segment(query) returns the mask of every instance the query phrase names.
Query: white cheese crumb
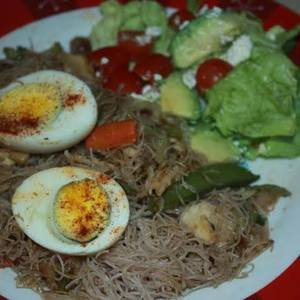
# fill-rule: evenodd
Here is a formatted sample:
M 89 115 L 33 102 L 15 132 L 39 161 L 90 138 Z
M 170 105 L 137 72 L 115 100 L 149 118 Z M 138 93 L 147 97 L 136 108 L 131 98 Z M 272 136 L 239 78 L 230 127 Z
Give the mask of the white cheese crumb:
M 179 26 L 179 30 L 182 30 L 189 25 L 190 21 L 187 20 L 185 21 Z
M 222 9 L 218 7 L 214 7 L 210 10 L 209 11 L 207 15 L 208 18 L 214 18 L 219 17 L 222 12 Z
M 233 41 L 233 37 L 225 35 L 221 35 L 220 37 L 220 41 L 221 45 L 224 45 L 228 43 L 229 42 Z
M 166 11 L 166 16 L 169 17 L 174 14 L 179 10 L 175 8 L 168 7 L 167 9 L 166 7 L 165 13 Z
M 151 27 L 147 27 L 145 33 L 147 35 L 152 37 L 156 37 L 160 36 L 162 32 L 160 27 L 156 26 L 149 26 Z
M 152 91 L 153 87 L 150 85 L 145 85 L 142 90 L 142 94 L 144 95 Z
M 152 39 L 152 36 L 145 34 L 147 35 L 137 36 L 136 38 L 137 42 L 141 45 L 145 45 L 150 43 Z
M 209 9 L 208 5 L 206 3 L 204 6 L 203 5 L 199 11 L 198 10 L 197 16 L 200 16 L 206 13 Z
M 221 58 L 225 60 L 234 66 L 235 66 L 242 62 L 246 60 L 251 56 L 251 52 L 253 47 L 253 44 L 249 36 L 245 35 L 243 35 L 236 39 L 232 45 L 227 51 Z
M 191 89 L 195 87 L 196 85 L 196 70 L 192 69 L 190 69 L 186 71 L 182 74 L 182 80 L 185 85 L 189 88 Z
M 103 65 L 108 64 L 109 63 L 109 59 L 106 57 L 102 57 L 100 61 L 100 64 Z
M 130 95 L 135 98 L 139 100 L 151 102 L 155 102 L 156 101 L 160 98 L 160 94 L 158 90 L 154 87 L 150 85 L 145 85 L 142 90 L 142 94 L 131 93 Z
M 154 74 L 154 79 L 155 81 L 159 81 L 163 79 L 162 75 L 157 73 Z

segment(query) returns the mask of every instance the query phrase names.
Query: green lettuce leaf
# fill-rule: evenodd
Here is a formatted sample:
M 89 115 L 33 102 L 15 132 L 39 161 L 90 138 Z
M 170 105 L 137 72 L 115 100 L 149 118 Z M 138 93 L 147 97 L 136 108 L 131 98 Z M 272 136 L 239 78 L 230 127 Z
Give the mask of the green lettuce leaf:
M 261 156 L 269 158 L 280 157 L 291 158 L 295 157 L 300 156 L 300 68 L 297 73 L 298 75 L 298 95 L 296 103 L 296 122 L 297 126 L 295 135 L 292 137 L 281 137 L 271 138 L 266 141 L 260 145 L 258 153 Z
M 143 1 L 142 4 L 141 12 L 140 13 L 142 18 L 144 22 L 147 27 L 153 26 L 157 26 L 163 29 L 166 27 L 168 20 L 164 9 L 158 2 L 154 1 Z
M 300 32 L 300 24 L 290 30 L 286 30 L 282 27 L 279 25 L 274 26 L 270 28 L 266 35 L 271 40 L 278 44 L 278 46 L 282 48 L 285 53 L 289 53 L 296 45 L 297 41 L 297 37 L 299 36 Z
M 159 53 L 166 55 L 169 55 L 169 48 L 172 40 L 175 34 L 175 31 L 169 27 L 166 27 L 162 33 L 162 35 L 155 41 L 154 48 L 154 52 Z
M 273 49 L 280 49 L 280 46 L 273 40 L 269 38 L 264 30 L 262 21 L 257 17 L 253 15 L 250 13 L 245 13 L 244 16 L 244 25 L 243 32 L 249 35 L 250 36 L 252 41 L 255 46 L 272 48 Z
M 243 136 L 254 138 L 281 136 L 291 136 L 295 134 L 296 126 L 295 101 L 297 94 L 297 82 L 296 75 L 297 67 L 280 51 L 262 47 L 256 47 L 253 51 L 251 58 L 237 66 L 229 75 L 215 85 L 212 89 L 207 92 L 206 96 L 208 103 L 204 113 L 204 116 L 213 120 L 221 132 L 226 136 L 237 133 Z

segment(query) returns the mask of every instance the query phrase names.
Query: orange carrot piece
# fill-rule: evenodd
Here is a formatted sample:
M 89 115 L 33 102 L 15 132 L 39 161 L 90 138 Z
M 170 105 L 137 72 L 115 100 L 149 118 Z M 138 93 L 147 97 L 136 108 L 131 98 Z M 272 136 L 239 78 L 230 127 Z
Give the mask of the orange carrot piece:
M 104 150 L 113 148 L 117 148 L 135 143 L 137 139 L 138 133 L 137 126 L 137 122 L 132 119 L 128 119 L 130 120 L 118 121 L 109 123 L 96 127 L 86 139 L 85 144 L 86 148 L 93 149 Z

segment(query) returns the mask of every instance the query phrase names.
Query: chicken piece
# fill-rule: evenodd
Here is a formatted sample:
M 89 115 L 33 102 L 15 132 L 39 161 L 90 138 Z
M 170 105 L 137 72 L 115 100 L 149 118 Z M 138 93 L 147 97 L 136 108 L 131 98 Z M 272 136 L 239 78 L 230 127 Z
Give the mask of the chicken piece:
M 195 236 L 203 240 L 204 243 L 208 245 L 215 243 L 217 239 L 217 235 L 214 228 L 213 223 L 211 223 L 212 219 L 213 219 L 216 212 L 216 206 L 206 201 L 202 201 L 202 202 L 192 205 L 186 208 L 183 212 L 181 216 L 181 224 L 189 231 L 193 232 Z
M 165 191 L 171 184 L 171 183 L 177 179 L 178 179 L 178 175 L 182 173 L 180 173 L 180 168 L 179 166 L 175 166 L 173 167 L 168 167 L 170 168 L 165 167 L 157 171 L 151 180 L 150 184 L 149 185 L 149 190 L 152 194 L 153 191 L 157 196 L 161 196 Z
M 181 216 L 181 224 L 189 231 L 193 233 L 197 237 L 203 240 L 204 244 L 209 245 L 216 244 L 217 246 L 221 246 L 225 244 L 230 243 L 234 240 L 236 230 L 235 230 L 238 225 L 236 218 L 229 216 L 233 215 L 231 211 L 227 211 L 227 209 L 221 205 L 213 204 L 207 201 L 202 201 L 186 208 L 183 212 Z
M 93 80 L 93 70 L 91 66 L 85 56 L 76 54 L 70 54 L 64 53 L 63 55 L 64 67 L 65 71 L 76 75 L 79 77 L 88 81 Z

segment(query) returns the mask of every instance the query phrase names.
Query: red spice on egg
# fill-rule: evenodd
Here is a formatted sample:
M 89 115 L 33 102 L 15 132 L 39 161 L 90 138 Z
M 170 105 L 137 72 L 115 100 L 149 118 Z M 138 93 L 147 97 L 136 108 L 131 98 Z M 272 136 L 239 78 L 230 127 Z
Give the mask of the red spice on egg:
M 72 107 L 76 105 L 77 104 L 84 104 L 86 101 L 82 94 L 69 94 L 64 100 L 64 106 L 67 107 Z
M 81 224 L 80 227 L 79 231 L 79 235 L 83 237 L 87 235 L 91 230 L 88 230 L 86 226 L 85 228 L 85 226 Z
M 6 116 L 0 115 L 0 132 L 2 133 L 14 135 L 29 133 L 33 130 L 35 130 L 39 127 L 40 123 L 40 122 L 39 118 L 28 117 L 16 118 L 13 116 Z
M 89 213 L 85 215 L 85 219 L 86 221 L 90 221 L 94 219 L 95 217 L 96 216 L 92 213 Z
M 96 181 L 101 184 L 105 184 L 109 182 L 110 178 L 109 176 L 102 174 L 101 174 L 97 177 Z

